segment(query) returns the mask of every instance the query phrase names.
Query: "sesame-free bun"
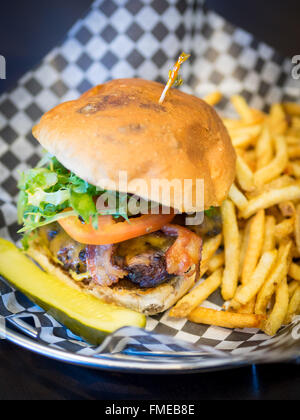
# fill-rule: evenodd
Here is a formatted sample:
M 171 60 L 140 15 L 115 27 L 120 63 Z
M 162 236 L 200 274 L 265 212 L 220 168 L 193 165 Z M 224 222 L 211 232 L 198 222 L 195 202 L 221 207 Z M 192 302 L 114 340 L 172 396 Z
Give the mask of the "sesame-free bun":
M 226 197 L 234 179 L 235 167 L 235 153 L 229 136 L 221 120 L 213 108 L 197 97 L 171 88 L 161 106 L 158 102 L 164 86 L 155 82 L 138 79 L 119 79 L 94 87 L 76 100 L 63 103 L 45 114 L 38 125 L 34 127 L 33 134 L 46 150 L 55 156 L 68 169 L 89 183 L 105 189 L 136 194 L 147 200 L 159 201 L 163 205 L 169 205 L 183 212 L 199 211 L 203 210 L 202 204 L 195 203 L 197 179 L 204 179 L 204 207 L 219 206 Z M 163 192 L 158 199 L 151 185 L 153 179 L 173 181 L 178 179 L 182 184 L 185 179 L 191 180 L 191 188 L 185 187 L 184 193 L 190 198 L 190 204 L 181 200 L 180 190 L 176 188 L 169 201 Z M 119 185 L 119 171 L 127 171 L 128 188 Z

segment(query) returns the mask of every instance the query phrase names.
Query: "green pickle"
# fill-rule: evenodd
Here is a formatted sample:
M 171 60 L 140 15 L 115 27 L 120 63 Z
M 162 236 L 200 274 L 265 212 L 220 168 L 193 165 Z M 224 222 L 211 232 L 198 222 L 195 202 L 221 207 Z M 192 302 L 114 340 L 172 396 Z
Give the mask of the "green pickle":
M 144 327 L 146 323 L 146 317 L 141 314 L 125 308 L 103 302 L 95 297 L 66 284 L 56 277 L 46 273 L 41 270 L 14 245 L 10 242 L 4 239 L 0 238 L 0 274 L 9 281 L 9 283 L 22 292 L 31 300 L 50 314 L 74 333 L 92 344 L 97 345 L 101 343 L 108 334 L 113 332 L 122 327 L 129 326 Z

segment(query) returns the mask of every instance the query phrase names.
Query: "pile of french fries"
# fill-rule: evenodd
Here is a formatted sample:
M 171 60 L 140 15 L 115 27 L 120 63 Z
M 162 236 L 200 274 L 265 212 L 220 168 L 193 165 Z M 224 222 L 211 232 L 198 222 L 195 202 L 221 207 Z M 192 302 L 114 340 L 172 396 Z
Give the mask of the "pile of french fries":
M 234 96 L 231 100 L 238 114 L 238 119 L 224 119 L 224 123 L 230 135 L 237 154 L 236 177 L 228 198 L 221 207 L 223 233 L 204 241 L 201 269 L 201 281 L 171 309 L 170 316 L 178 318 L 187 318 L 193 322 L 232 328 L 259 328 L 272 337 L 282 326 L 290 323 L 296 315 L 300 315 L 300 261 L 300 231 L 300 105 L 293 103 L 273 104 L 268 115 L 249 107 L 242 96 Z M 222 310 L 209 309 L 200 305 L 219 288 L 225 302 Z M 222 97 L 218 91 L 204 98 L 212 106 L 216 105 Z

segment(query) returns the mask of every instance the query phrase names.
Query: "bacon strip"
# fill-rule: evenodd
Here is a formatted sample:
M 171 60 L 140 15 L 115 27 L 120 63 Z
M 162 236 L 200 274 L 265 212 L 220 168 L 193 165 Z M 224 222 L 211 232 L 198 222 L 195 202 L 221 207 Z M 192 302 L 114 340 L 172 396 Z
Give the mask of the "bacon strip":
M 194 274 L 195 270 L 199 270 L 200 266 L 202 249 L 202 239 L 197 235 L 188 229 L 178 225 L 169 224 L 160 229 L 167 235 L 178 236 L 176 240 L 166 253 L 167 270 L 169 274 L 180 275 L 190 275 Z M 192 265 L 196 265 L 196 269 L 192 271 L 191 270 Z
M 100 245 L 96 246 L 92 245 L 88 245 L 86 249 L 87 251 L 87 256 L 86 261 L 88 270 L 91 274 L 93 281 L 97 283 L 101 286 L 110 286 L 116 283 L 128 274 L 126 271 L 117 266 L 112 263 L 112 259 L 115 248 L 115 245 Z

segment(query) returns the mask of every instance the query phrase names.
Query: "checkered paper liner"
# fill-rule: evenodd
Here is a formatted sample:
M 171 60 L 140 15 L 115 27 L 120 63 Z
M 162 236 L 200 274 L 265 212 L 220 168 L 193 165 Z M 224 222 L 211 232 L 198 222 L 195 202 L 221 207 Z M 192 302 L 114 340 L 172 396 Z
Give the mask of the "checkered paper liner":
M 113 78 L 138 77 L 165 82 L 169 70 L 182 50 L 192 53 L 191 59 L 183 66 L 182 73 L 185 83 L 182 90 L 201 96 L 218 89 L 225 95 L 219 107 L 221 112 L 231 116 L 233 110 L 227 98 L 241 92 L 252 106 L 264 110 L 272 103 L 284 100 L 298 100 L 300 91 L 300 83 L 291 79 L 291 61 L 282 57 L 270 47 L 256 40 L 248 33 L 230 24 L 213 12 L 204 10 L 201 1 L 183 0 L 97 0 L 91 7 L 85 16 L 74 25 L 63 42 L 49 53 L 39 65 L 23 76 L 14 88 L 0 97 L 0 237 L 19 242 L 16 206 L 18 176 L 21 171 L 36 165 L 41 155 L 41 150 L 31 133 L 32 127 L 46 111 L 61 102 L 74 99 L 92 86 Z M 120 330 L 99 348 L 95 348 L 76 337 L 45 312 L 34 305 L 19 292 L 12 289 L 4 281 L 0 281 L 0 319 L 19 318 L 32 320 L 39 334 L 37 340 L 41 343 L 73 353 L 95 356 L 101 352 L 110 352 L 123 349 L 128 352 L 187 351 L 193 352 L 208 347 L 213 356 L 218 357 L 221 352 L 229 357 L 239 356 L 242 360 L 262 362 L 298 357 L 300 353 L 300 318 L 294 320 L 293 324 L 283 329 L 272 339 L 257 330 L 234 330 L 194 324 L 184 319 L 176 320 L 169 317 L 167 313 L 149 317 L 146 330 L 127 328 Z M 215 292 L 205 306 L 219 309 L 223 303 L 219 292 Z

